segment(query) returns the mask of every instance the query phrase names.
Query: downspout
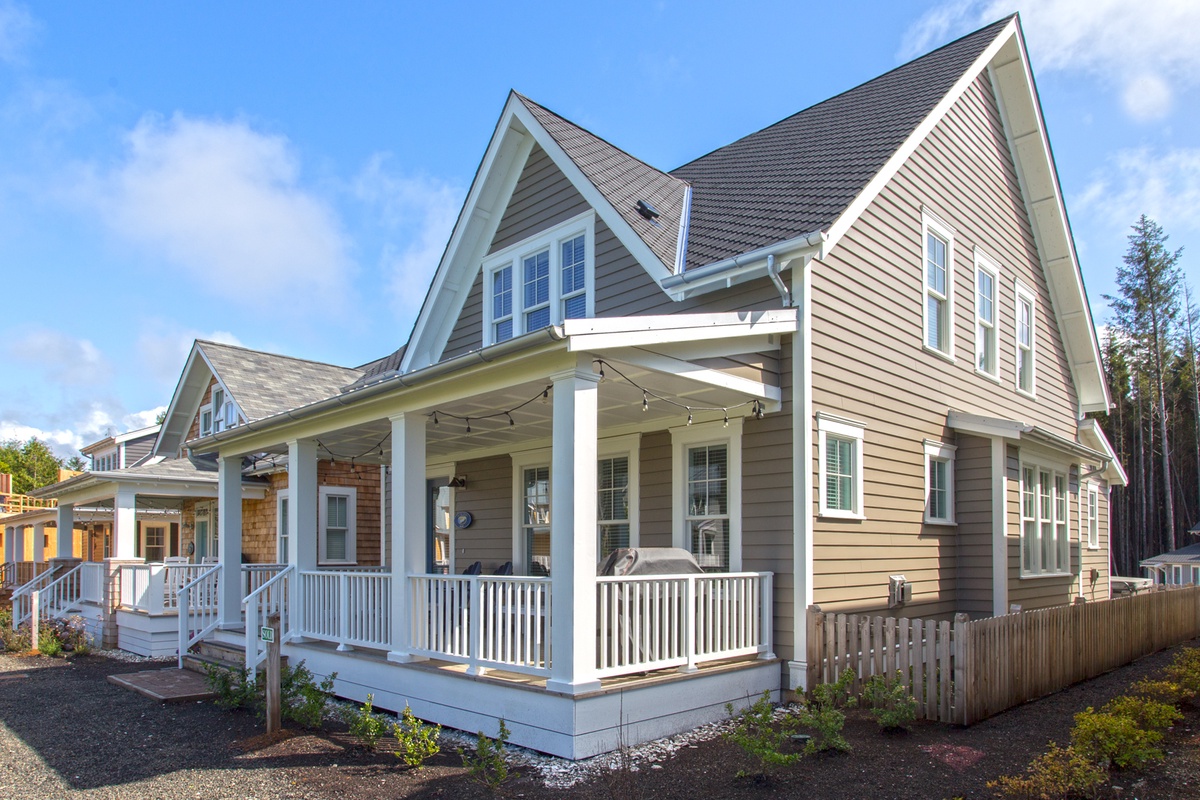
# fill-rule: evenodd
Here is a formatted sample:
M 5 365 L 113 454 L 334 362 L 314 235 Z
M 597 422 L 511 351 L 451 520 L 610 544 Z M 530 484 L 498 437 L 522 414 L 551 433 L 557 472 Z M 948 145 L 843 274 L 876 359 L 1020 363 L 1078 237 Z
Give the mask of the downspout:
M 791 294 L 781 276 L 782 267 L 776 268 L 777 263 L 775 254 L 770 254 L 767 258 L 767 271 L 768 275 L 781 295 L 784 309 L 792 306 L 792 302 Z

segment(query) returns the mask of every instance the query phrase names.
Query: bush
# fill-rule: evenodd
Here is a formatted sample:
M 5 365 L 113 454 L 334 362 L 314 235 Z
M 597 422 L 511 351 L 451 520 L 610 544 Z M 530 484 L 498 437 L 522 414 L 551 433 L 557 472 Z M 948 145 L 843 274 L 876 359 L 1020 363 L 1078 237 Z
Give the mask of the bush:
M 1048 752 L 1034 759 L 1023 776 L 1002 776 L 997 780 L 988 782 L 986 787 L 999 790 L 1002 796 L 1022 800 L 1047 800 L 1083 796 L 1094 796 L 1097 789 L 1106 782 L 1107 772 L 1071 747 L 1061 748 L 1056 744 L 1052 744 Z
M 58 657 L 63 651 L 63 645 L 52 626 L 39 626 L 38 651 L 43 655 L 49 657 Z
M 855 677 L 852 670 L 844 670 L 836 682 L 829 684 L 822 684 L 813 689 L 811 699 L 801 705 L 797 718 L 802 726 L 813 729 L 816 733 L 804 748 L 806 753 L 828 750 L 848 751 L 852 748 L 841 734 L 845 721 L 845 715 L 841 708 L 854 706 L 857 701 L 848 693 Z
M 366 750 L 373 752 L 385 730 L 385 723 L 373 712 L 373 694 L 368 694 L 366 701 L 360 708 L 350 714 L 349 727 L 350 733 L 355 736 Z
M 1164 758 L 1163 752 L 1156 746 L 1164 737 L 1157 731 L 1142 729 L 1132 718 L 1096 711 L 1090 708 L 1075 715 L 1075 725 L 1071 732 L 1072 744 L 1076 752 L 1103 768 L 1115 766 L 1121 769 L 1139 769 Z
M 903 674 L 897 670 L 894 680 L 890 682 L 883 676 L 874 676 L 867 681 L 863 691 L 862 700 L 869 707 L 869 711 L 883 729 L 905 729 L 916 720 L 917 699 L 906 692 L 903 683 Z
M 760 777 L 764 777 L 776 767 L 790 765 L 802 757 L 802 753 L 783 753 L 797 727 L 797 718 L 786 715 L 777 726 L 774 719 L 774 706 L 770 700 L 770 691 L 764 691 L 761 697 L 740 714 L 733 729 L 725 733 L 724 737 L 758 761 Z M 726 703 L 726 710 L 732 716 L 736 715 L 732 703 Z M 739 777 L 745 777 L 745 772 L 738 772 Z
M 1167 680 L 1155 680 L 1148 678 L 1144 678 L 1131 685 L 1128 694 L 1133 697 L 1138 697 L 1159 702 L 1171 706 L 1177 705 L 1185 699 L 1183 691 L 1178 684 Z
M 248 671 L 243 667 L 224 667 L 211 664 L 204 664 L 205 678 L 209 688 L 215 695 L 215 701 L 221 709 L 230 710 L 242 708 L 252 708 L 256 706 L 257 694 L 255 685 L 247 681 Z
M 395 756 L 403 761 L 406 766 L 415 769 L 420 769 L 424 761 L 440 753 L 439 739 L 441 731 L 441 725 L 431 726 L 416 718 L 410 707 L 406 705 L 400 721 L 393 724 L 392 731 L 398 743 L 398 750 L 394 752 Z M 501 733 L 507 737 L 507 731 L 502 728 Z
M 1122 696 L 1114 699 L 1101 708 L 1101 713 L 1131 719 L 1143 730 L 1166 730 L 1184 717 L 1174 706 L 1142 697 Z
M 332 673 L 318 684 L 302 660 L 295 668 L 284 666 L 281 671 L 281 717 L 304 727 L 317 729 L 323 722 L 325 710 L 337 673 Z M 249 682 L 249 672 L 243 667 L 228 667 L 205 664 L 207 684 L 215 694 L 217 704 L 226 710 L 253 709 L 260 718 L 265 714 L 265 681 Z
M 1164 671 L 1168 679 L 1179 687 L 1182 699 L 1195 700 L 1200 694 L 1200 648 L 1186 647 L 1177 652 L 1171 663 L 1166 667 Z
M 502 784 L 517 773 L 510 771 L 504 752 L 504 746 L 510 734 L 503 719 L 500 719 L 497 739 L 492 739 L 479 731 L 474 755 L 468 755 L 463 748 L 459 748 L 458 752 L 471 778 L 493 791 L 497 790 Z
M 75 615 L 65 618 L 50 621 L 56 635 L 65 650 L 81 655 L 86 654 L 90 649 L 90 641 L 87 634 L 86 623 L 82 616 Z

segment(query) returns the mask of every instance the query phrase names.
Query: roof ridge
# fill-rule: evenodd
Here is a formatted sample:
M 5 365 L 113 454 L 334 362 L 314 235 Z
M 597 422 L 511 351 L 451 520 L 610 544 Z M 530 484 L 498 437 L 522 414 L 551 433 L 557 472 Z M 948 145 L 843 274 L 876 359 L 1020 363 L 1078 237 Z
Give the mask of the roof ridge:
M 234 345 L 210 340 L 196 339 L 196 345 L 215 346 L 221 348 L 238 350 L 259 355 L 322 366 L 349 371 L 359 371 L 360 368 L 346 367 L 341 365 L 288 355 L 262 350 L 257 350 L 240 345 Z
M 744 140 L 775 127 L 826 104 L 830 103 L 915 64 L 931 57 L 965 40 L 982 34 L 986 31 L 1005 25 L 1019 14 L 1015 13 L 965 34 L 930 51 L 907 61 L 854 86 L 832 95 L 776 121 L 694 158 L 676 167 L 667 174 L 674 176 L 675 172 L 679 171 Z

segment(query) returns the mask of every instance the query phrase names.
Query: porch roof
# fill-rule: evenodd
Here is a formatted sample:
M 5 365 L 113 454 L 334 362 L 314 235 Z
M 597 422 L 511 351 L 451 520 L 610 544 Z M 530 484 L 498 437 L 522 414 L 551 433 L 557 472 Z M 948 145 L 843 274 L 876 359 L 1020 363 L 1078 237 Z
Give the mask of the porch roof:
M 1095 465 L 1102 465 L 1106 469 L 1115 457 L 1072 440 L 1041 427 L 1014 420 L 987 417 L 951 410 L 946 418 L 948 427 L 963 432 L 1029 442 L 1059 452 Z
M 60 503 L 97 503 L 112 497 L 121 489 L 127 489 L 142 497 L 170 497 L 181 498 L 217 496 L 217 471 L 203 468 L 185 459 L 162 459 L 151 463 L 119 470 L 83 473 L 65 481 L 38 489 L 37 496 L 58 499 Z M 249 497 L 265 493 L 265 484 L 256 477 L 243 480 L 243 490 Z

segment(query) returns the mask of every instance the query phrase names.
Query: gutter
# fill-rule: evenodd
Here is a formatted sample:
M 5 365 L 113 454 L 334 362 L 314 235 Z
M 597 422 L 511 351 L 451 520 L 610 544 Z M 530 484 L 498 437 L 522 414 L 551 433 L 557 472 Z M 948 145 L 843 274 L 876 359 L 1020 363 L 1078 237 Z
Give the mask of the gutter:
M 368 384 L 313 403 L 246 423 L 190 442 L 189 449 L 201 452 L 213 452 L 218 444 L 252 433 L 262 432 L 288 421 L 299 421 L 329 410 L 354 404 L 368 398 L 387 393 L 398 388 L 410 388 L 481 363 L 489 364 L 500 358 L 532 348 L 543 343 L 563 341 L 567 338 L 561 326 L 550 326 L 544 329 L 477 350 L 407 373 L 395 370 L 384 373 Z
M 821 230 L 816 231 L 732 257 L 724 260 L 666 277 L 659 284 L 665 289 L 672 289 L 704 280 L 710 280 L 725 273 L 738 270 L 756 262 L 800 248 L 813 248 L 824 244 L 828 238 L 827 234 Z

